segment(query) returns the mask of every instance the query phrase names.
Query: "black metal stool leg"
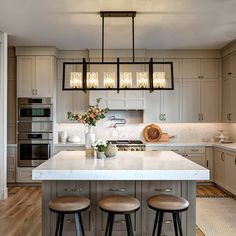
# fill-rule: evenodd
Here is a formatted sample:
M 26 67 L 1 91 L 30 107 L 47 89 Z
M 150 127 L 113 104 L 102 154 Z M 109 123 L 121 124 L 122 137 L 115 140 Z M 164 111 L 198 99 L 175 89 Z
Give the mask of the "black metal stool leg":
M 108 213 L 107 222 L 105 234 L 105 236 L 109 235 L 108 234 L 109 229 L 110 225 L 110 213 Z
M 132 223 L 131 219 L 130 214 L 125 214 L 126 224 L 127 228 L 127 232 L 128 236 L 133 236 L 133 232 Z
M 64 219 L 64 215 L 62 212 L 60 220 L 59 235 L 60 236 L 62 236 L 63 229 Z
M 178 236 L 178 232 L 177 221 L 177 217 L 176 213 L 172 213 L 173 220 L 175 233 L 175 236 Z
M 76 236 L 80 236 L 80 230 L 81 226 L 79 221 L 79 217 L 78 213 L 75 213 L 74 216 L 75 220 L 76 232 Z
M 163 221 L 163 217 L 164 213 L 161 211 L 159 214 L 158 227 L 157 236 L 161 236 L 162 225 Z
M 58 235 L 59 228 L 61 215 L 62 214 L 58 213 L 57 218 L 56 228 L 55 235 L 56 236 Z
M 112 233 L 114 221 L 114 214 L 112 213 L 110 214 L 110 218 L 109 231 L 108 236 L 112 236 Z
M 82 218 L 80 211 L 78 214 L 80 223 L 80 225 L 82 236 L 85 236 L 84 228 Z
M 180 232 L 180 236 L 183 236 L 182 228 L 181 223 L 180 217 L 179 213 L 176 213 L 178 225 L 179 231 Z
M 153 236 L 155 235 L 155 233 L 157 225 L 159 215 L 159 211 L 156 211 L 156 214 L 154 224 L 152 235 Z

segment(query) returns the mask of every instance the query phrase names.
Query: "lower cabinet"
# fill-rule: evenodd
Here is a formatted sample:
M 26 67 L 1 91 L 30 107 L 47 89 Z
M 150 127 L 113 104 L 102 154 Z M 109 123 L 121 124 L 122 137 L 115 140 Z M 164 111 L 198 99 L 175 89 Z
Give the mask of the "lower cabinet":
M 228 153 L 225 153 L 225 187 L 226 189 L 235 195 L 236 195 L 236 153 L 232 154 Z
M 38 181 L 32 180 L 32 173 L 33 167 L 17 167 L 16 170 L 16 182 L 19 183 L 40 183 L 40 181 Z
M 225 155 L 223 151 L 224 150 L 215 149 L 214 152 L 214 182 L 220 186 L 223 187 L 225 187 Z
M 16 181 L 16 148 L 14 145 L 13 147 L 9 146 L 7 148 L 7 182 L 10 183 L 15 183 Z

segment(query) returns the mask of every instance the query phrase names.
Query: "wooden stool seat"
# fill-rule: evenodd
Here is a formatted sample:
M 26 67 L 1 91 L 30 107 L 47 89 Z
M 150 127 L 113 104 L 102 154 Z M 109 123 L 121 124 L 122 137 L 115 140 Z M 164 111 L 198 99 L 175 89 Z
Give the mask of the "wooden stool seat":
M 168 212 L 169 211 L 173 212 L 174 211 L 182 211 L 186 210 L 189 206 L 189 202 L 185 199 L 181 197 L 176 196 L 172 195 L 164 194 L 162 195 L 158 195 L 150 197 L 147 201 L 149 207 L 155 210 L 160 210 Z
M 189 206 L 189 202 L 185 199 L 181 197 L 176 196 L 167 194 L 160 194 L 162 195 L 157 195 L 150 197 L 147 201 L 148 206 L 152 209 L 156 211 L 156 215 L 155 217 L 153 231 L 152 235 L 154 236 L 156 231 L 157 226 L 158 224 L 157 235 L 157 236 L 161 236 L 161 232 L 162 228 L 163 220 L 164 213 L 167 212 L 172 213 L 173 220 L 175 233 L 176 236 L 183 236 L 180 213 L 187 210 Z
M 72 196 L 64 196 L 60 197 L 57 197 L 49 201 L 49 209 L 56 212 L 62 212 L 72 213 L 82 211 L 86 209 L 90 206 L 90 200 L 84 197 Z
M 85 235 L 84 230 L 82 219 L 81 212 L 89 208 L 90 204 L 90 200 L 88 198 L 77 196 L 60 196 L 62 197 L 57 197 L 49 201 L 49 209 L 52 211 L 57 213 L 57 220 L 55 236 L 62 236 L 64 222 L 64 218 L 65 214 L 74 214 L 76 229 L 76 235 L 78 236 L 82 235 L 83 236 Z
M 112 197 L 108 197 L 99 201 L 99 207 L 104 211 L 109 212 L 113 212 L 117 214 L 121 214 L 130 213 L 135 211 L 139 209 L 140 205 L 140 203 L 136 198 L 128 196 L 110 196 Z

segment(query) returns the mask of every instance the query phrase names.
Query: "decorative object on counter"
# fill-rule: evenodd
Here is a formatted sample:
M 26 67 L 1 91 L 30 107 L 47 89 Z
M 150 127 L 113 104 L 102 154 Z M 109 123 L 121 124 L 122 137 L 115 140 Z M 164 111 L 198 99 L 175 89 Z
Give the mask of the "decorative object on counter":
M 230 138 L 227 132 L 223 130 L 219 130 L 219 136 L 218 134 L 215 138 L 220 141 L 218 142 L 221 143 L 233 143 L 232 139 L 231 141 Z
M 69 136 L 68 138 L 68 142 L 72 143 L 76 143 L 79 144 L 80 142 L 81 141 L 79 136 L 74 136 L 76 135 L 72 136 Z
M 61 143 L 65 144 L 67 141 L 67 132 L 65 131 L 60 131 L 59 134 L 59 139 Z
M 105 118 L 105 116 L 109 109 L 107 108 L 103 109 L 99 108 L 99 104 L 101 100 L 101 98 L 97 98 L 96 101 L 96 105 L 94 106 L 89 106 L 88 110 L 84 113 L 80 114 L 80 113 L 73 114 L 72 112 L 67 112 L 68 119 L 73 121 L 78 121 L 78 123 L 82 123 L 85 124 L 85 147 L 87 148 L 91 148 L 95 140 L 95 134 L 93 131 L 92 127 L 95 126 L 96 126 L 97 121 L 98 121 Z
M 86 61 L 85 57 L 82 62 L 63 62 L 63 71 L 62 90 L 81 90 L 85 92 L 88 90 L 115 90 L 119 93 L 119 90 L 148 90 L 151 92 L 155 90 L 174 90 L 174 78 L 173 61 L 155 61 L 151 57 L 147 62 L 146 60 L 138 61 L 135 60 L 134 33 L 134 22 L 137 12 L 135 11 L 101 11 L 100 15 L 102 19 L 102 54 L 101 61 Z M 105 20 L 111 17 L 120 18 L 131 18 L 132 22 L 132 61 L 121 61 L 120 58 L 116 58 L 116 61 L 104 61 L 105 22 Z M 132 78 L 133 71 L 136 65 L 143 67 L 143 72 L 135 71 L 138 73 L 136 78 Z M 94 64 L 97 69 L 105 74 L 104 78 L 98 76 L 102 74 L 100 73 L 90 71 Z M 166 71 L 170 76 L 168 86 L 166 84 Z M 114 68 L 112 72 L 103 71 L 107 67 Z M 67 78 L 70 73 L 71 78 Z M 70 83 L 66 82 L 70 79 Z M 126 67 L 128 67 L 128 72 Z M 67 86 L 68 83 L 70 87 Z M 122 71 L 126 70 L 126 72 Z
M 86 158 L 94 158 L 95 156 L 95 152 L 94 148 L 86 148 L 85 150 L 85 154 Z
M 113 157 L 117 155 L 118 151 L 118 149 L 116 145 L 111 143 L 108 143 L 107 147 L 105 151 L 105 156 L 108 157 Z
M 97 152 L 97 157 L 98 159 L 105 158 L 105 153 L 107 146 L 107 141 L 100 139 L 99 139 L 95 142 L 94 142 L 93 146 L 94 148 Z
M 162 132 L 159 126 L 158 126 L 154 124 L 149 124 L 151 125 L 147 125 L 144 129 L 143 133 L 144 137 L 147 142 L 156 142 L 160 140 L 162 133 Z

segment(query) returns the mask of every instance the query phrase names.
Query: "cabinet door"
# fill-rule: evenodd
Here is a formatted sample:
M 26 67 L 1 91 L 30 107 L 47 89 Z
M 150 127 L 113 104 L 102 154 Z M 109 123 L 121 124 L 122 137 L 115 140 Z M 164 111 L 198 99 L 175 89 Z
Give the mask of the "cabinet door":
M 214 79 L 202 79 L 201 82 L 201 112 L 203 116 L 202 118 L 203 118 L 202 122 L 219 122 L 219 95 L 218 80 Z
M 17 59 L 17 93 L 18 97 L 31 97 L 34 95 L 33 92 L 34 85 L 35 71 L 35 57 L 33 56 L 18 56 Z
M 229 114 L 231 111 L 231 79 L 225 79 L 227 80 L 223 80 L 223 84 L 222 88 L 223 86 L 222 97 L 222 108 L 223 118 L 223 122 L 229 122 Z
M 184 81 L 183 79 L 183 122 L 201 122 L 199 121 L 200 107 L 200 79 L 195 79 L 189 80 L 185 79 Z
M 62 80 L 58 80 L 57 85 L 57 121 L 58 123 L 62 123 L 69 122 L 67 118 L 67 112 L 74 112 L 73 101 L 73 91 L 63 91 L 62 88 Z
M 151 93 L 148 91 L 146 91 L 145 94 L 145 101 L 144 118 L 143 116 L 144 123 L 154 122 L 154 123 L 158 122 L 162 122 L 161 111 L 161 92 L 159 91 L 154 91 Z
M 186 79 L 194 79 L 199 78 L 200 74 L 200 59 L 183 59 L 183 78 Z
M 185 157 L 189 160 L 193 161 L 195 163 L 200 165 L 204 167 L 206 167 L 205 163 L 206 163 L 205 159 L 206 159 L 204 154 L 185 154 L 187 155 L 183 157 Z
M 236 77 L 233 77 L 231 80 L 230 87 L 231 91 L 230 92 L 230 100 L 231 98 L 230 105 L 230 111 L 229 118 L 230 122 L 234 122 L 235 124 L 236 120 L 236 91 L 235 93 L 236 89 Z
M 236 76 L 236 54 L 235 52 L 232 56 L 231 54 L 230 61 L 230 68 L 231 76 L 234 77 Z
M 231 67 L 230 62 L 231 64 L 231 60 L 230 56 L 227 56 L 223 58 L 222 65 L 223 65 L 222 70 L 223 78 L 227 78 L 227 77 L 231 76 L 232 72 L 231 71 Z
M 118 94 L 117 91 L 107 91 L 107 105 L 109 109 L 114 110 L 118 110 L 127 108 L 125 106 L 125 92 L 120 90 Z
M 52 56 L 36 56 L 35 65 L 35 84 L 34 88 L 36 89 L 36 96 L 39 97 L 52 97 L 53 95 L 53 88 L 52 90 L 53 84 L 53 79 L 54 73 L 53 69 L 54 61 Z
M 215 150 L 214 153 L 214 172 L 213 170 L 214 176 L 214 182 L 222 187 L 226 186 L 225 185 L 225 160 L 224 153 L 218 150 Z
M 144 109 L 144 91 L 125 91 L 125 103 L 126 109 Z
M 164 59 L 164 62 L 173 62 L 174 78 L 175 79 L 181 79 L 182 77 L 182 59 Z M 171 74 L 170 67 L 169 65 L 164 65 L 164 70 L 166 74 L 166 78 L 169 79 L 171 78 Z
M 219 60 L 217 59 L 202 59 L 201 62 L 201 75 L 203 78 L 210 79 L 218 79 L 219 77 Z
M 86 93 L 82 91 L 74 91 L 73 94 L 73 111 L 74 113 L 83 112 L 87 110 L 89 105 L 89 96 L 88 92 Z
M 162 93 L 162 97 L 163 99 L 161 113 L 164 114 L 164 118 L 165 122 L 172 122 L 174 123 L 181 122 L 182 118 L 182 105 L 181 107 L 182 101 L 182 80 L 175 79 L 174 84 L 174 90 L 170 90 L 164 91 Z
M 230 155 L 232 154 L 225 153 L 225 175 L 226 173 L 225 180 L 225 188 L 232 193 L 236 195 L 236 154 L 234 155 Z

